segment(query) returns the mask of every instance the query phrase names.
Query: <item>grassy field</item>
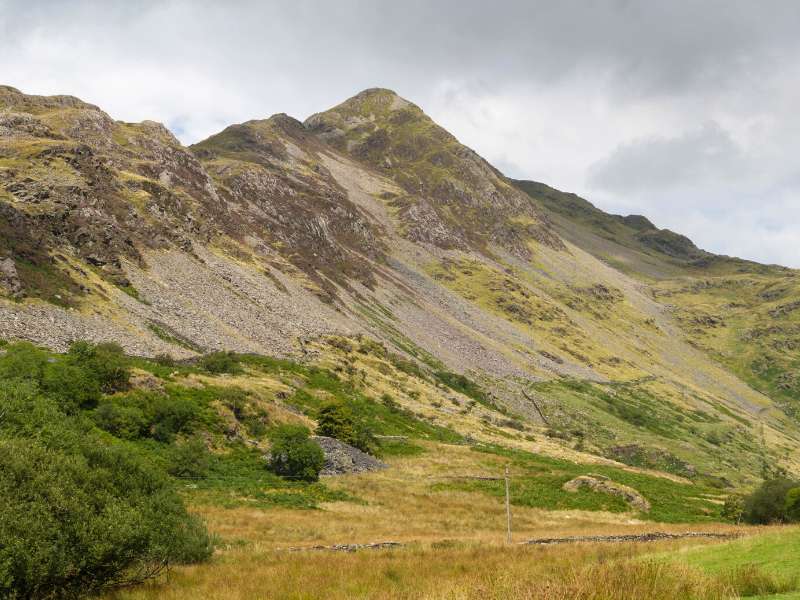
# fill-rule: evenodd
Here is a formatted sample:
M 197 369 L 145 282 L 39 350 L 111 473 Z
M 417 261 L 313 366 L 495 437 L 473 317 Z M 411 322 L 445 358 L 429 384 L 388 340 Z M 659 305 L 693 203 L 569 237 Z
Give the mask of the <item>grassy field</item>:
M 583 544 L 543 547 L 452 541 L 414 545 L 396 550 L 362 551 L 350 554 L 325 551 L 294 552 L 269 550 L 257 544 L 234 547 L 220 553 L 210 565 L 182 568 L 167 579 L 110 595 L 108 600 L 133 600 L 202 598 L 246 600 L 258 598 L 291 599 L 346 599 L 357 598 L 398 599 L 425 598 L 431 599 L 514 598 L 547 600 L 588 599 L 621 600 L 771 598 L 798 598 L 797 577 L 791 577 L 792 567 L 779 552 L 797 548 L 800 537 L 796 531 L 768 533 L 726 544 L 673 541 L 653 544 Z M 769 557 L 753 565 L 751 550 L 765 548 Z

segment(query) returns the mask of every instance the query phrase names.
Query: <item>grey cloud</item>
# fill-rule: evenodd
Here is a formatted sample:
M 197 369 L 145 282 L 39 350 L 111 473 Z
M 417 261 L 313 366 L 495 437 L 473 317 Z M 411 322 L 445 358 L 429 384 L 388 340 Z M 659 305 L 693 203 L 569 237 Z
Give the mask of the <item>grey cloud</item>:
M 712 182 L 719 182 L 730 185 L 746 176 L 749 165 L 741 149 L 719 125 L 713 122 L 674 138 L 657 137 L 640 139 L 621 145 L 610 156 L 590 167 L 588 179 L 589 186 L 622 194 L 647 192 L 655 190 L 672 192 L 673 188 L 691 186 L 700 187 Z
M 684 232 L 696 236 L 699 245 L 726 247 L 731 253 L 798 263 L 787 250 L 800 227 L 795 159 L 800 120 L 796 113 L 800 84 L 800 8 L 794 0 L 721 0 L 658 2 L 626 0 L 527 0 L 487 2 L 483 0 L 304 0 L 284 1 L 94 0 L 56 1 L 0 0 L 0 81 L 32 93 L 71 93 L 101 106 L 116 118 L 127 120 L 158 119 L 171 126 L 187 144 L 214 133 L 229 124 L 284 111 L 301 118 L 332 105 L 369 86 L 391 87 L 421 106 L 457 136 L 513 176 L 534 178 L 585 195 L 603 207 L 646 213 L 682 230 L 662 208 L 665 202 L 683 212 Z M 786 210 L 757 248 L 748 240 L 762 239 L 752 209 Z M 743 217 L 720 219 L 728 206 Z

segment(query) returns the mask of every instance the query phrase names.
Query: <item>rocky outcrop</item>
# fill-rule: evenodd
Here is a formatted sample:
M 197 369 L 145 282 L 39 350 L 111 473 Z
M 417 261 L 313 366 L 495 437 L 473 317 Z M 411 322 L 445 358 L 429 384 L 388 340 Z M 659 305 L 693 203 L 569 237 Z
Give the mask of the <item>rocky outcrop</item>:
M 582 489 L 588 489 L 596 492 L 608 494 L 620 497 L 634 509 L 644 512 L 648 512 L 651 508 L 650 504 L 639 492 L 632 488 L 621 484 L 616 483 L 604 476 L 600 475 L 584 475 L 575 478 L 567 482 L 562 486 L 565 491 L 572 492 L 576 492 Z
M 10 258 L 0 258 L 0 290 L 15 298 L 21 297 L 23 293 L 23 288 L 17 272 L 16 266 L 14 260 Z
M 354 447 L 334 438 L 323 436 L 315 436 L 314 439 L 322 449 L 325 455 L 325 464 L 320 475 L 336 475 L 369 472 L 388 468 L 386 464 Z

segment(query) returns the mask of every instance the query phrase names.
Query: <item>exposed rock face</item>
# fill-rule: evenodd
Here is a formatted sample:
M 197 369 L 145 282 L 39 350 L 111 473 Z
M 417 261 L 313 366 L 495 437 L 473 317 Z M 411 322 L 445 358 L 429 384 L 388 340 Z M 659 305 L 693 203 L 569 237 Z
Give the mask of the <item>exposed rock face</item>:
M 358 449 L 336 439 L 324 436 L 315 436 L 314 439 L 322 449 L 325 455 L 325 463 L 321 475 L 336 475 L 368 472 L 388 468 L 386 464 Z
M 562 486 L 565 491 L 571 492 L 575 492 L 585 488 L 593 491 L 622 497 L 632 508 L 644 512 L 648 512 L 651 508 L 650 504 L 639 492 L 632 488 L 621 484 L 616 483 L 604 476 L 600 475 L 586 475 L 584 476 L 579 476 L 567 482 Z
M 561 251 L 566 247 L 530 201 L 515 188 L 507 184 L 496 170 L 472 150 L 459 143 L 457 139 L 430 119 L 420 108 L 385 89 L 370 89 L 325 112 L 312 115 L 304 124 L 308 129 L 340 151 L 392 178 L 406 193 L 392 201 L 405 223 L 405 234 L 410 240 L 431 243 L 445 249 L 470 247 L 481 251 L 489 244 L 495 244 L 525 258 L 531 254 L 527 242 L 532 239 Z
M 16 298 L 21 296 L 23 292 L 23 288 L 18 275 L 15 263 L 12 258 L 0 258 L 0 288 L 11 296 Z

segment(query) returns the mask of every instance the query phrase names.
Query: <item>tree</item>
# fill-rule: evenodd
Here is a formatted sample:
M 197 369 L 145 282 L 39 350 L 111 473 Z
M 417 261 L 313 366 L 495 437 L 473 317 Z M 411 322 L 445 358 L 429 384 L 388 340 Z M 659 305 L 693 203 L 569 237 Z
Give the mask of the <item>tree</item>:
M 325 461 L 324 454 L 320 446 L 309 437 L 309 430 L 301 425 L 282 425 L 273 430 L 271 437 L 272 443 L 268 465 L 271 470 L 281 476 L 307 481 L 317 481 Z
M 776 478 L 765 481 L 750 495 L 746 497 L 744 502 L 743 519 L 746 523 L 757 524 L 766 524 L 784 522 L 788 522 L 787 507 L 787 493 L 793 488 L 798 487 L 798 483 L 785 478 Z

